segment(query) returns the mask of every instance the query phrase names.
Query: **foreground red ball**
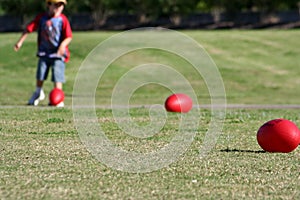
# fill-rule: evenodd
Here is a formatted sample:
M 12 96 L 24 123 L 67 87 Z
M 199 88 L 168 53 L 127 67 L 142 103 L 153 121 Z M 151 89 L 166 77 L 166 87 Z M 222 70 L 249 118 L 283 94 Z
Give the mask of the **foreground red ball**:
M 165 102 L 165 107 L 167 111 L 171 112 L 175 112 L 186 113 L 190 111 L 192 107 L 193 103 L 191 98 L 185 94 L 179 93 L 175 94 L 174 94 L 168 97 Z
M 292 122 L 288 120 L 284 119 L 276 119 L 269 121 L 262 125 L 259 129 L 257 133 L 257 139 L 258 143 L 261 147 L 263 149 L 268 152 L 275 152 L 288 153 L 292 151 L 297 148 L 300 142 L 300 132 L 297 126 Z
M 57 88 L 55 88 L 50 92 L 49 97 L 49 101 L 51 105 L 55 106 L 64 101 L 64 93 L 61 89 Z

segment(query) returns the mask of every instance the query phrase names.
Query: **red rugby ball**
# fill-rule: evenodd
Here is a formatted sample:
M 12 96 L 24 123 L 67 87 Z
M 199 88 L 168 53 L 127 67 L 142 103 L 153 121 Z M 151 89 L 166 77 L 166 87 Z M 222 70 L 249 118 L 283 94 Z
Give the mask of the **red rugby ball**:
M 267 122 L 260 127 L 257 133 L 257 139 L 258 143 L 261 147 L 263 149 L 268 152 L 273 152 L 288 153 L 292 151 L 297 148 L 300 142 L 300 132 L 297 126 L 291 121 L 284 119 L 275 119 Z
M 55 106 L 64 101 L 64 93 L 61 89 L 57 88 L 55 88 L 50 92 L 49 97 L 49 101 L 51 105 Z
M 176 93 L 178 94 L 173 94 L 166 99 L 165 103 L 165 107 L 167 111 L 172 112 L 176 112 L 185 113 L 189 112 L 192 108 L 193 103 L 191 98 L 188 95 L 180 93 Z

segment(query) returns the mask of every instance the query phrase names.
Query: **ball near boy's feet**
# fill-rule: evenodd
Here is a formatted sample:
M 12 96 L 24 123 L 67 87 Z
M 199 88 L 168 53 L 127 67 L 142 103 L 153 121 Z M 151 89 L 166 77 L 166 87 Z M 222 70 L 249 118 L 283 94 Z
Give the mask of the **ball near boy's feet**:
M 60 107 L 64 107 L 64 102 L 63 104 L 64 98 L 64 93 L 61 89 L 57 88 L 55 88 L 50 92 L 49 97 L 49 105 L 54 106 Z

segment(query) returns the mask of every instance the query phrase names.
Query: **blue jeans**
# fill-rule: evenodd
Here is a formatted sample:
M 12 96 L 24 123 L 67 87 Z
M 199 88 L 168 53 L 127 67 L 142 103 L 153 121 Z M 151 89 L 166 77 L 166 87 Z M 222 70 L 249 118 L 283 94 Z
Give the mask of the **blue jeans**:
M 54 82 L 59 82 L 64 83 L 65 81 L 65 63 L 62 59 L 56 58 L 39 57 L 38 64 L 36 76 L 37 80 L 39 80 L 43 81 L 47 79 L 50 68 L 51 68 L 52 76 L 51 81 Z

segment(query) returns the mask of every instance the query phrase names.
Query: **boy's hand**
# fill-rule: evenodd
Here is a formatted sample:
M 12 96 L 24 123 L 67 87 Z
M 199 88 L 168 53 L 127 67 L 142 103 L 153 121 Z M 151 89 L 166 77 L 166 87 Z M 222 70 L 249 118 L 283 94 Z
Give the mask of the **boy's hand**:
M 57 54 L 60 56 L 64 56 L 65 52 L 66 52 L 66 48 L 71 41 L 73 39 L 70 37 L 65 39 L 64 39 L 60 45 L 58 49 Z
M 22 44 L 23 43 L 16 43 L 14 46 L 14 50 L 17 51 L 21 48 Z
M 60 48 L 58 50 L 57 54 L 60 56 L 64 56 L 65 52 L 65 47 L 64 46 L 60 46 Z
M 25 30 L 18 41 L 17 42 L 14 46 L 14 50 L 17 51 L 21 48 L 23 43 L 27 37 L 28 36 L 28 32 Z

